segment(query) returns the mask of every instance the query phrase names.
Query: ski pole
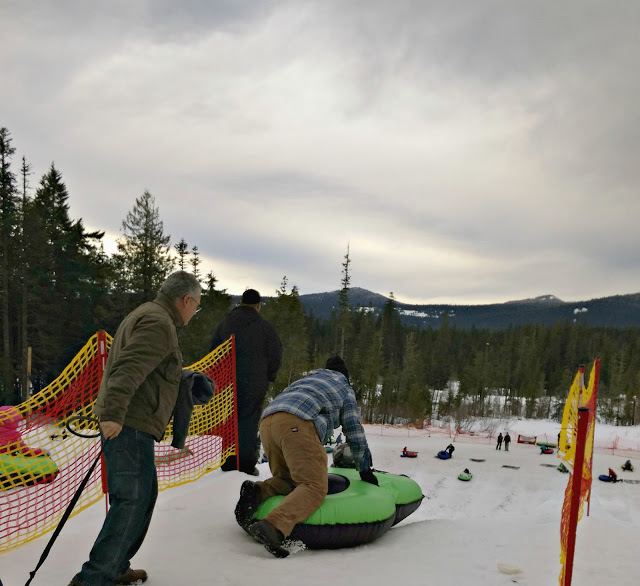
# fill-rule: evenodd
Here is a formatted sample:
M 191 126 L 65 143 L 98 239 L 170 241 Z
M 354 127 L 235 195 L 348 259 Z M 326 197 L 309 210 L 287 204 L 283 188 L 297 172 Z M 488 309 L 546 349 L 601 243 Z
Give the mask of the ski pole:
M 30 576 L 24 586 L 29 586 L 35 576 L 37 571 L 41 567 L 48 556 L 53 545 L 73 510 L 83 491 L 88 481 L 103 453 L 104 444 L 102 444 L 98 455 L 92 464 L 88 472 L 83 479 L 66 509 L 52 536 L 46 546 L 34 570 L 30 572 Z M 87 439 L 99 437 L 100 432 L 94 435 L 85 435 L 78 433 L 70 427 L 70 423 L 75 420 L 82 421 L 89 421 L 98 423 L 98 419 L 82 416 L 74 416 L 69 419 L 66 424 L 66 428 L 74 435 Z M 105 443 L 110 440 L 106 439 Z M 0 580 L 0 586 L 2 585 Z

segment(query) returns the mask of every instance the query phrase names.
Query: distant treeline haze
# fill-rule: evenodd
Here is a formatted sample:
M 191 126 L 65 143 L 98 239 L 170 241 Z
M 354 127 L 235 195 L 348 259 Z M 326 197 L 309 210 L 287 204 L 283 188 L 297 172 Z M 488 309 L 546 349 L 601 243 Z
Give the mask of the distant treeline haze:
M 289 287 L 286 277 L 263 308 L 263 315 L 276 326 L 284 347 L 283 365 L 270 391 L 273 396 L 314 367 L 322 366 L 330 354 L 343 354 L 366 421 L 392 422 L 450 416 L 460 423 L 471 417 L 513 415 L 560 418 L 561 409 L 578 366 L 584 364 L 589 372 L 594 357 L 601 356 L 599 415 L 603 421 L 625 425 L 637 424 L 640 414 L 635 408 L 640 392 L 640 329 L 598 328 L 563 321 L 551 327 L 528 325 L 498 331 L 451 328 L 445 313 L 436 329 L 418 330 L 402 324 L 392 295 L 379 317 L 349 304 L 350 259 L 348 250 L 344 258 L 339 303 L 330 319 L 319 319 L 305 313 L 296 286 Z M 193 272 L 203 282 L 202 310 L 180 334 L 185 365 L 206 355 L 216 323 L 232 308 L 232 296 L 216 287 L 214 272 L 202 273 L 198 249 L 181 239 L 172 244 L 171 237 L 165 234 L 158 207 L 148 190 L 135 199 L 123 222 L 117 252 L 109 257 L 102 248 L 102 232 L 86 232 L 82 221 L 69 218 L 69 194 L 58 169 L 52 164 L 36 184 L 25 157 L 16 166 L 11 136 L 7 128 L 0 129 L 0 404 L 16 403 L 37 392 L 57 377 L 90 336 L 101 328 L 113 334 L 124 315 L 143 301 L 153 299 L 160 284 L 171 271 L 180 268 Z M 435 393 L 451 386 L 456 392 Z M 30 364 L 30 384 L 26 376 Z

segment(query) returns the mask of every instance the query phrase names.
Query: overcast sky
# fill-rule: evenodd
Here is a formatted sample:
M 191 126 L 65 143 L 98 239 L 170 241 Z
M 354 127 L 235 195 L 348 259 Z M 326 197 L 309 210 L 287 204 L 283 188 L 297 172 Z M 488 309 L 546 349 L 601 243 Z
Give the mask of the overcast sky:
M 54 161 L 69 189 L 71 216 L 118 238 L 124 217 L 146 188 L 154 195 L 167 234 L 197 246 L 222 288 L 237 294 L 250 285 L 271 296 L 285 275 L 303 294 L 340 289 L 343 256 L 350 245 L 351 284 L 411 303 L 493 303 L 551 294 L 573 301 L 640 291 L 640 46 L 638 2 L 573 0 L 555 1 L 253 0 L 104 0 L 0 0 L 0 124 L 12 132 L 16 171 L 23 154 L 34 169 L 33 187 Z

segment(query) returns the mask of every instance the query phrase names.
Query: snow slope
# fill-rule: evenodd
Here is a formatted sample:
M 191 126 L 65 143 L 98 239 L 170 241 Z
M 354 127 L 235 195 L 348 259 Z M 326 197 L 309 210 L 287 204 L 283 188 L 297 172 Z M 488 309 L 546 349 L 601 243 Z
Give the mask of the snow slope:
M 272 557 L 236 525 L 233 512 L 241 482 L 248 477 L 237 472 L 213 472 L 193 484 L 161 492 L 149 535 L 133 564 L 150 572 L 149 586 L 238 585 L 257 583 L 276 586 L 364 584 L 368 586 L 414 584 L 497 586 L 510 585 L 547 586 L 558 584 L 560 511 L 569 475 L 556 471 L 556 455 L 541 455 L 538 446 L 511 444 L 511 452 L 496 451 L 494 441 L 456 441 L 453 459 L 442 461 L 433 456 L 450 442 L 449 436 L 366 425 L 375 468 L 409 475 L 420 484 L 425 498 L 419 510 L 371 544 L 344 550 L 302 551 L 283 560 Z M 640 573 L 640 556 L 636 555 L 640 537 L 640 484 L 620 483 L 614 485 L 595 480 L 590 513 L 579 524 L 573 584 L 577 586 L 593 586 L 607 583 L 636 584 Z M 66 585 L 86 558 L 104 517 L 104 505 L 98 504 L 68 522 L 32 586 Z M 49 535 L 0 555 L 0 577 L 6 586 L 24 585 L 48 540 Z M 618 470 L 621 478 L 640 480 L 640 461 L 636 462 L 636 472 L 621 472 L 620 465 L 630 456 L 596 452 L 594 459 L 594 476 L 605 472 L 610 465 Z M 557 435 L 558 423 L 529 421 L 519 423 L 521 433 Z M 640 427 L 623 429 L 630 442 L 640 440 Z M 471 482 L 460 482 L 456 476 L 467 466 L 474 475 Z M 403 446 L 420 453 L 416 459 L 399 458 Z M 615 434 L 618 430 L 599 425 L 598 433 Z M 268 464 L 260 464 L 261 478 L 269 477 Z M 517 573 L 502 574 L 499 565 L 503 564 Z

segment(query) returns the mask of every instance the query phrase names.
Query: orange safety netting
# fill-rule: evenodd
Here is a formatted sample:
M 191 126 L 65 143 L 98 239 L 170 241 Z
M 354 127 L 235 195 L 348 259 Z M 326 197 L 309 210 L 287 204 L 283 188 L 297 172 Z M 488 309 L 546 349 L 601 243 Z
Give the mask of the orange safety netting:
M 594 439 L 597 393 L 599 374 L 599 358 L 596 358 L 590 374 L 588 386 L 584 389 L 584 373 L 582 368 L 577 374 L 571 387 L 564 409 L 560 439 L 558 457 L 563 460 L 570 471 L 563 504 L 560 529 L 561 541 L 561 549 L 560 553 L 561 571 L 559 577 L 559 582 L 561 586 L 565 583 L 567 551 L 570 529 L 569 522 L 572 497 L 573 492 L 572 487 L 574 474 L 581 473 L 580 490 L 580 501 L 577 521 L 580 521 L 583 515 L 584 503 L 589 500 L 592 482 L 592 462 Z M 577 445 L 578 411 L 579 406 L 589 408 L 586 438 L 584 449 L 584 460 L 582 471 L 575 471 L 575 462 Z
M 54 529 L 85 475 L 100 452 L 99 438 L 85 439 L 69 433 L 64 426 L 72 416 L 90 416 L 100 385 L 103 369 L 112 339 L 106 332 L 98 332 L 85 345 L 55 381 L 21 405 L 0 407 L 0 552 L 14 548 Z M 188 369 L 206 373 L 215 383 L 215 395 L 208 404 L 195 405 L 184 450 L 171 448 L 172 422 L 168 426 L 163 439 L 155 448 L 159 490 L 191 482 L 220 467 L 229 456 L 235 454 L 237 432 L 235 420 L 235 369 L 234 342 L 232 337 Z M 73 511 L 73 516 L 101 499 L 103 495 L 102 470 L 97 466 Z M 97 431 L 95 424 L 84 423 L 72 425 L 77 431 L 91 435 Z

